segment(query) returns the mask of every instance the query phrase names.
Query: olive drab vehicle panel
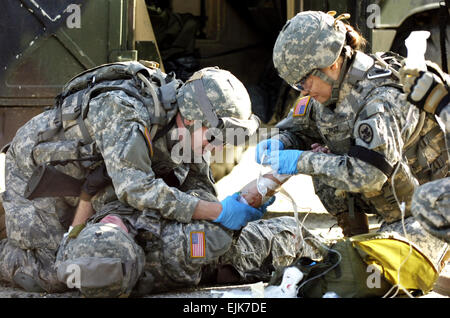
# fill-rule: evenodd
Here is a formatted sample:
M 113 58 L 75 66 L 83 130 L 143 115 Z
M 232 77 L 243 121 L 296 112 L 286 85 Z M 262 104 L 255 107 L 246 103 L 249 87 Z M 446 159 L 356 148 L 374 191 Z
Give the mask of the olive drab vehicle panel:
M 53 105 L 55 96 L 60 93 L 64 84 L 77 74 L 87 69 L 110 62 L 142 59 L 156 61 L 162 65 L 152 27 L 146 8 L 144 0 L 63 0 L 53 1 L 31 0 L 4 0 L 0 13 L 0 148 L 11 141 L 19 127 L 46 108 Z M 4 213 L 0 203 L 0 237 L 5 236 Z M 0 178 L 5 174 L 1 171 Z
M 155 52 L 156 42 L 146 41 L 136 41 L 136 4 L 141 1 L 113 0 L 99 0 L 95 1 L 75 0 L 47 1 L 21 0 L 8 0 L 2 2 L 2 9 L 0 13 L 0 39 L 2 46 L 0 53 L 0 132 L 0 147 L 10 141 L 16 129 L 33 116 L 40 112 L 42 108 L 53 104 L 54 97 L 60 92 L 63 85 L 75 75 L 87 69 L 105 63 L 124 60 L 149 59 L 160 61 L 157 54 L 138 54 L 136 46 L 141 47 L 143 52 Z

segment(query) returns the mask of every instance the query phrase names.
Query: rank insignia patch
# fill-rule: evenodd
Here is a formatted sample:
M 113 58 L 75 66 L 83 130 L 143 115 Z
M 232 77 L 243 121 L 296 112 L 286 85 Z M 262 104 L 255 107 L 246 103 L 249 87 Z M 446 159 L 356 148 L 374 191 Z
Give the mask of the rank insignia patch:
M 373 137 L 373 131 L 370 125 L 366 124 L 367 123 L 362 123 L 358 128 L 358 132 L 359 136 L 362 140 L 368 144 L 372 141 Z
M 205 256 L 205 246 L 206 248 L 205 233 L 203 232 L 190 232 L 190 239 L 191 257 L 194 258 L 204 258 Z
M 305 96 L 307 97 L 302 97 L 297 99 L 295 103 L 295 105 L 293 113 L 293 117 L 296 117 L 303 116 L 306 114 L 309 102 L 311 97 L 309 96 Z

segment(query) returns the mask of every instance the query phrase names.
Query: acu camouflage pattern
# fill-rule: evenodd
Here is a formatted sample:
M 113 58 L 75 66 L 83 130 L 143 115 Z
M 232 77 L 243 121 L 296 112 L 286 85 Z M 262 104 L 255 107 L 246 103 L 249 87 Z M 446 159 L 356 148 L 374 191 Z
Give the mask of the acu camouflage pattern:
M 141 247 L 137 245 L 132 236 L 128 234 L 117 226 L 113 224 L 91 223 L 86 226 L 79 234 L 76 238 L 64 237 L 58 252 L 55 265 L 58 269 L 59 279 L 65 284 L 67 277 L 66 267 L 76 263 L 80 268 L 80 290 L 83 295 L 87 297 L 120 297 L 128 296 L 142 272 L 145 261 L 144 253 Z M 99 267 L 103 264 L 117 264 L 120 272 L 111 271 L 101 272 L 105 267 Z M 105 285 L 105 282 L 111 283 Z
M 427 183 L 416 189 L 412 203 L 412 214 L 420 223 L 422 227 L 434 236 L 449 243 L 450 243 L 450 177 Z M 447 152 L 450 153 L 449 149 L 450 141 L 450 106 L 448 105 L 440 112 L 440 117 L 445 126 L 446 146 Z
M 49 140 L 39 141 L 40 134 L 54 128 L 58 109 L 51 109 L 33 118 L 18 131 L 6 156 L 6 180 L 8 187 L 3 195 L 3 203 L 5 208 L 8 238 L 1 242 L 0 269 L 1 278 L 10 282 L 17 272 L 22 271 L 28 274 L 47 292 L 63 291 L 68 287 L 59 281 L 54 263 L 58 245 L 72 220 L 78 199 L 69 197 L 59 198 L 40 198 L 30 201 L 23 197 L 26 185 L 36 165 L 54 160 L 66 160 L 100 156 L 104 162 L 113 184 L 93 197 L 92 202 L 97 217 L 113 212 L 120 215 L 126 214 L 125 221 L 136 238 L 146 253 L 146 264 L 137 289 L 144 292 L 154 289 L 198 283 L 203 260 L 185 259 L 188 246 L 186 234 L 193 229 L 206 231 L 211 254 L 204 259 L 208 262 L 215 261 L 231 244 L 230 232 L 211 222 L 190 220 L 200 198 L 215 200 L 216 193 L 208 163 L 188 163 L 171 156 L 171 151 L 179 142 L 174 138 L 175 126 L 159 139 L 151 142 L 154 156 L 150 157 L 149 144 L 145 137 L 145 129 L 150 127 L 155 114 L 153 102 L 143 89 L 142 83 L 131 78 L 118 81 L 104 81 L 100 84 L 105 89 L 89 101 L 88 108 L 83 108 L 86 90 L 93 89 L 95 85 L 73 92 L 62 101 L 62 114 L 69 118 L 80 106 L 91 142 L 85 144 L 86 138 L 75 119 L 63 120 L 64 139 L 56 135 Z M 55 166 L 60 170 L 76 178 L 83 178 L 99 163 L 94 161 L 82 161 Z M 177 112 L 177 106 L 165 110 L 166 116 L 157 123 L 163 126 L 170 122 Z M 261 231 L 261 236 L 272 235 L 270 231 Z M 91 78 L 96 69 L 92 74 L 84 73 L 84 77 Z M 118 87 L 114 90 L 108 90 L 108 85 Z M 63 250 L 61 255 L 67 255 L 68 251 Z
M 144 272 L 135 289 L 136 292 L 141 294 L 162 292 L 177 288 L 198 285 L 204 278 L 205 273 L 210 273 L 222 265 L 230 265 L 239 273 L 239 282 L 250 282 L 268 280 L 274 268 L 291 264 L 302 250 L 299 246 L 296 236 L 296 220 L 290 216 L 250 222 L 244 227 L 238 237 L 221 227 L 210 222 L 204 221 L 194 221 L 188 224 L 163 221 L 161 237 L 145 240 L 146 263 Z M 189 256 L 190 249 L 189 235 L 190 231 L 205 231 L 206 239 L 206 258 L 193 258 Z M 304 253 L 310 253 L 307 247 Z
M 291 217 L 284 217 L 251 222 L 239 232 L 234 232 L 212 222 L 195 220 L 188 223 L 182 223 L 165 219 L 155 210 L 147 209 L 143 211 L 138 211 L 120 202 L 116 201 L 105 205 L 103 210 L 98 212 L 89 220 L 90 224 L 97 222 L 107 215 L 112 214 L 120 216 L 145 253 L 145 264 L 144 269 L 134 289 L 135 295 L 142 295 L 172 290 L 178 288 L 198 285 L 204 277 L 204 273 L 214 271 L 219 265 L 231 265 L 239 274 L 242 282 L 265 279 L 270 278 L 271 272 L 274 268 L 289 265 L 301 252 L 310 256 L 315 251 L 307 245 L 300 246 L 296 220 Z M 204 232 L 206 244 L 205 251 L 205 257 L 193 258 L 190 253 L 190 232 Z M 201 189 L 192 189 L 189 193 L 207 201 L 218 202 L 215 196 Z M 303 237 L 311 236 L 310 232 L 303 230 Z
M 325 144 L 333 154 L 317 153 L 305 150 L 299 160 L 297 167 L 299 172 L 312 176 L 316 191 L 332 215 L 348 211 L 348 198 L 353 195 L 357 204 L 354 208 L 367 213 L 378 213 L 386 223 L 400 224 L 401 213 L 391 189 L 391 179 L 379 169 L 372 165 L 347 155 L 352 144 L 358 145 L 382 154 L 393 167 L 402 162 L 394 179 L 397 196 L 401 202 L 406 202 L 406 217 L 410 216 L 411 199 L 416 186 L 433 180 L 433 171 L 423 171 L 424 167 L 432 167 L 435 161 L 445 158 L 444 169 L 449 165 L 443 145 L 443 132 L 429 135 L 438 125 L 430 116 L 426 115 L 420 137 L 428 136 L 427 140 L 416 139 L 407 149 L 407 164 L 401 155 L 406 152 L 403 148 L 413 134 L 419 122 L 420 115 L 419 110 L 407 102 L 404 94 L 398 89 L 384 85 L 394 82 L 390 77 L 369 80 L 365 76 L 356 81 L 351 72 L 352 64 L 343 81 L 336 107 L 332 109 L 316 102 L 312 104 L 307 116 L 297 117 L 284 125 L 281 139 L 288 142 L 287 146 L 309 150 L 310 144 L 318 141 L 320 135 L 320 143 Z M 417 233 L 416 237 L 418 245 L 431 253 L 430 257 L 435 261 L 440 258 L 435 254 L 442 251 L 442 245 L 415 224 L 408 228 L 408 233 Z M 355 59 L 361 59 L 359 65 L 365 65 L 368 72 L 375 62 L 372 58 L 358 51 Z M 372 131 L 371 139 L 360 133 L 359 127 L 364 124 Z M 409 125 L 402 134 L 409 108 L 413 107 Z M 305 129 L 306 135 L 298 139 L 302 129 Z M 400 225 L 398 234 L 403 235 Z
M 0 278 L 11 283 L 15 275 L 19 272 L 24 273 L 35 279 L 37 284 L 44 290 L 48 292 L 55 292 L 62 291 L 67 287 L 57 280 L 54 264 L 56 250 L 67 228 L 63 226 L 65 215 L 73 215 L 76 204 L 73 200 L 60 198 L 39 198 L 32 201 L 23 198 L 27 183 L 36 165 L 33 151 L 34 147 L 38 142 L 37 138 L 38 132 L 47 130 L 53 121 L 55 115 L 54 111 L 47 111 L 30 120 L 27 124 L 19 129 L 6 155 L 6 170 L 5 181 L 8 186 L 3 194 L 2 200 L 5 211 L 5 219 L 7 234 L 7 238 L 2 241 L 3 247 L 0 251 Z
M 238 119 L 243 119 L 248 120 L 251 115 L 251 100 L 245 87 L 234 75 L 227 71 L 219 69 L 215 67 L 209 67 L 196 72 L 192 76 L 178 91 L 177 98 L 179 110 L 183 117 L 189 120 L 200 120 L 205 127 L 211 128 L 211 125 L 203 113 L 195 96 L 197 93 L 192 82 L 200 79 L 203 83 L 207 97 L 213 106 L 218 118 L 223 117 L 232 117 Z
M 312 70 L 327 67 L 331 65 L 338 59 L 345 42 L 346 30 L 343 22 L 337 21 L 335 27 L 335 20 L 333 16 L 319 11 L 307 11 L 299 13 L 287 22 L 280 33 L 274 46 L 273 53 L 273 63 L 280 76 L 290 85 L 294 84 L 311 72 Z
M 205 162 L 194 164 L 173 161 L 168 146 L 176 144 L 170 131 L 160 139 L 153 143 L 154 156 L 150 158 L 149 145 L 144 136 L 145 127 L 150 128 L 154 114 L 154 106 L 151 98 L 143 89 L 142 82 L 132 79 L 101 82 L 106 92 L 102 93 L 89 101 L 87 109 L 82 107 L 86 102 L 85 97 L 86 90 L 75 92 L 65 98 L 61 106 L 63 114 L 72 114 L 79 106 L 86 116 L 84 122 L 92 141 L 84 145 L 85 137 L 74 119 L 63 121 L 65 141 L 57 134 L 49 140 L 41 142 L 39 136 L 50 129 L 55 128 L 55 119 L 58 113 L 55 107 L 35 117 L 18 130 L 6 155 L 6 182 L 8 186 L 3 195 L 8 239 L 0 253 L 0 277 L 10 282 L 19 268 L 36 279 L 38 284 L 46 291 L 51 292 L 62 290 L 66 287 L 58 282 L 53 264 L 58 245 L 71 222 L 78 199 L 73 197 L 55 198 L 38 198 L 31 201 L 24 198 L 24 192 L 29 179 L 37 165 L 55 160 L 66 160 L 101 156 L 114 185 L 95 195 L 92 201 L 95 209 L 99 210 L 104 203 L 120 199 L 136 209 L 154 208 L 165 218 L 182 222 L 189 222 L 199 199 L 167 184 L 163 178 L 172 180 L 174 184 L 183 184 L 189 174 L 211 192 L 216 193 L 211 179 L 209 165 Z M 57 169 L 76 178 L 84 178 L 98 163 L 94 161 L 81 161 L 56 166 Z M 160 124 L 165 126 L 175 116 L 177 109 L 174 104 L 172 109 L 166 110 L 166 116 Z M 107 85 L 117 87 L 112 91 L 107 91 Z M 94 84 L 86 89 L 96 89 Z M 91 77 L 98 71 L 93 70 Z M 143 97 L 138 99 L 130 95 Z M 87 72 L 82 76 L 90 76 Z M 120 89 L 125 89 L 129 94 Z

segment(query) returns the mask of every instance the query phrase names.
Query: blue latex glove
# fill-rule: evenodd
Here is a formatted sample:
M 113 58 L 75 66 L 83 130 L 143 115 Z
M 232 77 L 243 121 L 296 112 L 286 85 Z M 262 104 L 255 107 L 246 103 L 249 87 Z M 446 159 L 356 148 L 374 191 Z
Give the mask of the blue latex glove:
M 272 151 L 280 150 L 284 150 L 284 145 L 279 139 L 275 138 L 270 138 L 272 139 L 267 139 L 262 141 L 257 144 L 256 148 L 255 159 L 257 163 L 262 164 L 266 164 L 269 157 L 270 156 Z M 264 162 L 260 162 L 262 161 L 263 154 L 264 156 Z
M 292 175 L 298 173 L 297 168 L 297 163 L 303 151 L 299 150 L 282 150 L 277 153 L 273 153 L 268 159 L 268 163 L 271 165 L 272 169 L 276 170 L 280 174 L 288 174 Z
M 276 198 L 277 197 L 273 196 L 269 198 L 265 203 L 261 205 L 258 209 L 264 214 L 267 212 L 267 207 L 268 207 L 273 204 Z
M 249 205 L 242 203 L 238 201 L 239 193 L 235 193 L 221 201 L 222 207 L 222 211 L 218 218 L 213 221 L 214 222 L 219 223 L 228 228 L 232 230 L 238 230 L 245 226 L 248 222 L 260 219 L 263 216 L 264 212 L 258 209 L 254 208 Z

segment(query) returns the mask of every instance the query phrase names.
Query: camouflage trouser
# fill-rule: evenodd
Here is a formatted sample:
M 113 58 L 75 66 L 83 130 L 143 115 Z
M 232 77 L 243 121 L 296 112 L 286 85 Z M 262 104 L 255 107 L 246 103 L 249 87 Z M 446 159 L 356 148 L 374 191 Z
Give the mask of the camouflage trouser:
M 414 194 L 412 204 L 412 215 L 416 218 L 423 228 L 434 236 L 449 243 L 450 243 L 450 178 L 446 178 L 424 184 L 417 189 Z
M 239 233 L 224 228 L 213 222 L 193 220 L 189 223 L 183 223 L 162 219 L 156 211 L 151 210 L 137 211 L 116 202 L 110 204 L 101 212 L 97 213 L 89 222 L 97 222 L 107 215 L 112 214 L 120 215 L 122 219 L 135 237 L 136 242 L 143 248 L 146 255 L 146 261 L 143 274 L 136 285 L 135 291 L 138 295 L 172 290 L 178 288 L 198 285 L 206 271 L 213 269 L 221 265 L 231 265 L 239 276 L 239 281 L 244 282 L 250 278 L 269 279 L 273 268 L 286 266 L 296 259 L 300 251 L 296 220 L 292 217 L 283 217 L 251 222 Z M 304 230 L 303 236 L 310 235 Z
M 60 284 L 57 279 L 54 264 L 57 249 L 65 230 L 61 224 L 58 214 L 63 210 L 74 209 L 61 199 L 49 198 L 39 198 L 32 201 L 25 199 L 23 195 L 28 180 L 25 176 L 21 175 L 15 163 L 8 153 L 6 163 L 6 180 L 7 188 L 2 197 L 5 214 L 5 220 L 7 232 L 7 238 L 1 241 L 0 248 L 0 279 L 4 280 L 27 289 L 38 290 L 44 290 L 48 292 L 60 291 L 65 289 L 65 285 Z M 29 281 L 30 276 L 34 282 Z
M 137 287 L 139 289 L 145 288 L 142 284 L 152 276 L 152 292 L 160 292 L 184 286 L 194 286 L 199 284 L 205 269 L 213 270 L 219 266 L 228 265 L 232 266 L 239 276 L 238 282 L 245 282 L 268 279 L 274 269 L 291 264 L 298 257 L 299 247 L 296 238 L 296 223 L 293 217 L 281 217 L 267 220 L 261 220 L 249 223 L 242 230 L 238 238 L 234 239 L 223 231 L 220 227 L 215 224 L 203 221 L 186 224 L 175 223 L 166 224 L 160 239 L 151 241 L 145 249 L 147 253 L 145 271 L 143 279 Z M 206 241 L 206 257 L 192 257 L 190 233 L 200 231 L 205 231 Z
M 349 212 L 349 205 L 348 196 L 344 195 L 337 196 L 336 191 L 337 189 L 327 185 L 323 179 L 319 177 L 312 177 L 315 192 L 328 212 L 334 216 L 336 216 L 341 213 L 345 213 Z M 353 195 L 355 210 L 366 213 L 377 213 L 369 206 L 357 195 Z
M 146 241 L 144 249 L 146 253 L 146 262 L 143 275 L 135 289 L 140 293 L 150 293 L 166 291 L 181 287 L 194 286 L 199 284 L 206 267 L 210 270 L 222 265 L 231 265 L 239 275 L 239 282 L 245 282 L 250 278 L 268 279 L 274 268 L 290 265 L 298 256 L 299 248 L 296 238 L 296 220 L 288 216 L 266 220 L 261 220 L 249 223 L 242 231 L 237 239 L 233 237 L 231 232 L 213 223 L 205 221 L 197 221 L 187 224 L 175 222 L 164 222 L 160 237 Z M 193 253 L 192 233 L 205 233 L 205 245 L 204 256 L 196 257 Z

